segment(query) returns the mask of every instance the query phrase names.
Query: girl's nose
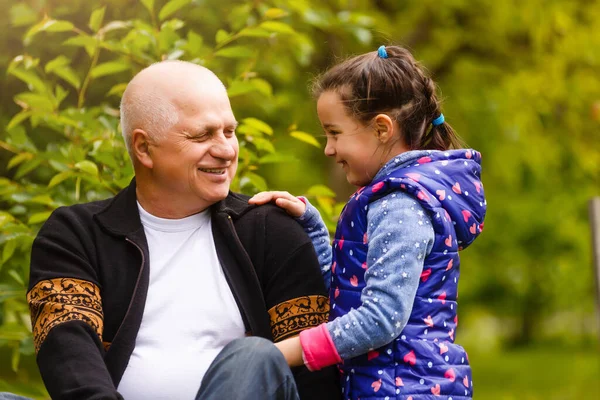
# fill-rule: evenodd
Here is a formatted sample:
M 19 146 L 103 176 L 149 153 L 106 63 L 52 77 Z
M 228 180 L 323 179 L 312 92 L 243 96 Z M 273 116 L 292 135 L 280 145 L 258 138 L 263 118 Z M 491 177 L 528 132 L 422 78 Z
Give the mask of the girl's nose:
M 324 150 L 324 154 L 329 157 L 331 157 L 335 155 L 335 149 L 330 139 L 327 139 L 326 145 Z

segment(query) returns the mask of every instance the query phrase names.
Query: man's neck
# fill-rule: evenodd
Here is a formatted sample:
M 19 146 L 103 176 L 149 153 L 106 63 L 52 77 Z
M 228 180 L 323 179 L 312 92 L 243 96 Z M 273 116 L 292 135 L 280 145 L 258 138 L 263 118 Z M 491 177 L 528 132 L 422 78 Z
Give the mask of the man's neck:
M 138 184 L 136 187 L 136 196 L 137 200 L 144 210 L 156 217 L 168 219 L 181 219 L 201 212 L 207 209 L 208 205 L 201 205 L 199 201 L 194 207 L 190 207 L 190 199 L 184 199 L 179 196 L 175 198 L 151 187 L 142 190 Z

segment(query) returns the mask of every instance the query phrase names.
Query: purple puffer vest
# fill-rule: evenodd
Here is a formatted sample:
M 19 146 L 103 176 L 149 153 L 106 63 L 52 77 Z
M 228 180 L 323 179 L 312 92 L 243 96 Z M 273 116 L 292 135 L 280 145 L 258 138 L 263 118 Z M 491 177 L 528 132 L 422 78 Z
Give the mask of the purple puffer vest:
M 457 288 L 460 262 L 458 252 L 469 245 L 481 232 L 486 209 L 480 174 L 481 154 L 473 150 L 454 150 L 445 152 L 433 151 L 410 166 L 400 168 L 360 189 L 352 196 L 342 212 L 337 227 L 333 248 L 332 281 L 331 288 L 340 289 L 336 297 L 332 289 L 330 296 L 331 307 L 330 320 L 345 314 L 351 309 L 361 306 L 361 292 L 365 285 L 364 277 L 368 252 L 367 227 L 367 211 L 370 203 L 395 191 L 402 190 L 413 196 L 430 215 L 435 234 L 435 240 L 431 251 L 424 261 L 424 265 L 410 318 L 401 335 L 387 345 L 371 351 L 367 354 L 344 361 L 340 366 L 344 399 L 383 400 L 466 399 L 472 397 L 471 371 L 465 350 L 453 342 L 457 321 Z

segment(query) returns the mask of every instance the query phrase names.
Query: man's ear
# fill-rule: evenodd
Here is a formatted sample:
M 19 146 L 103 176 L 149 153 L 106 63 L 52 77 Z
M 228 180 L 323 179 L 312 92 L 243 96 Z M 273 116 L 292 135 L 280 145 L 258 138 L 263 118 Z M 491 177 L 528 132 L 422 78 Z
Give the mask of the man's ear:
M 395 132 L 395 126 L 394 122 L 388 115 L 384 114 L 378 114 L 375 118 L 374 123 L 377 134 L 377 137 L 382 144 L 387 144 L 393 137 Z
M 140 163 L 147 168 L 151 169 L 153 166 L 153 162 L 150 149 L 150 139 L 148 133 L 141 129 L 135 129 L 132 133 L 132 151 L 134 156 L 138 161 Z

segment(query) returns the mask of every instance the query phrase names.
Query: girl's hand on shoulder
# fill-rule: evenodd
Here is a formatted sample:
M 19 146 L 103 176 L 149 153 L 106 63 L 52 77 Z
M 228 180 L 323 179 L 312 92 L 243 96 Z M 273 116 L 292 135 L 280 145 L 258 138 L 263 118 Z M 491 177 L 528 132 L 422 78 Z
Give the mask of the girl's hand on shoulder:
M 286 211 L 290 215 L 297 218 L 302 216 L 306 209 L 305 203 L 300 199 L 284 191 L 268 191 L 264 192 L 261 192 L 253 196 L 249 201 L 250 204 L 260 205 L 273 202 L 278 206 Z

